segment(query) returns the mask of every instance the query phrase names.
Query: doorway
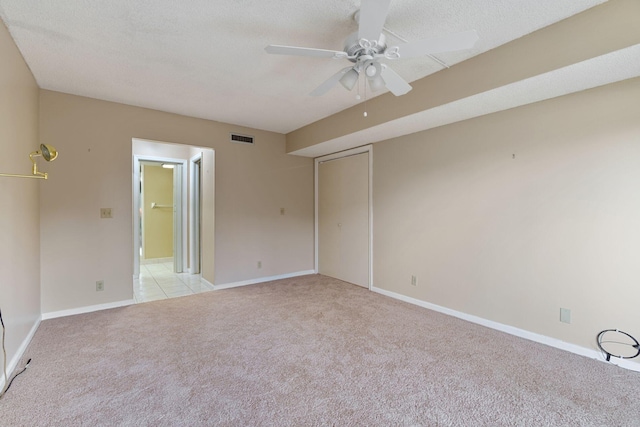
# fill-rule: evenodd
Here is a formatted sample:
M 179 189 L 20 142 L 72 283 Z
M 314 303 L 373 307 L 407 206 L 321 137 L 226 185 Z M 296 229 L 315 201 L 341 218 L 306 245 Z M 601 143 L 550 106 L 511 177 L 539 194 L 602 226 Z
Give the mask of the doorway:
M 213 289 L 215 273 L 215 152 L 212 148 L 132 138 L 132 207 L 133 231 L 132 242 L 134 253 L 133 261 L 134 269 L 133 281 L 134 299 L 138 302 L 167 298 L 183 295 L 195 294 Z M 150 264 L 140 265 L 140 247 L 145 228 L 142 225 L 141 208 L 157 212 L 174 210 L 173 225 L 173 256 L 168 259 L 158 258 L 158 264 Z M 173 201 L 142 200 L 141 163 L 149 162 L 156 165 L 163 164 L 169 168 L 173 164 Z M 155 202 L 156 210 L 150 206 Z
M 176 215 L 174 200 L 174 174 L 175 164 L 140 161 L 140 179 L 141 183 L 140 202 L 140 259 L 141 264 L 148 263 L 171 263 L 171 269 L 175 272 L 174 251 L 174 232 Z
M 319 273 L 371 289 L 372 284 L 372 191 L 371 180 L 372 154 L 371 145 L 319 158 L 315 160 L 316 188 L 316 269 Z
M 187 161 L 181 159 L 134 155 L 134 194 L 133 201 L 134 237 L 134 278 L 138 278 L 140 273 L 140 266 L 142 262 L 151 264 L 161 263 L 167 266 L 170 262 L 173 273 L 181 273 L 187 269 L 187 257 L 185 253 L 187 246 L 187 225 L 186 216 L 187 190 L 186 185 Z

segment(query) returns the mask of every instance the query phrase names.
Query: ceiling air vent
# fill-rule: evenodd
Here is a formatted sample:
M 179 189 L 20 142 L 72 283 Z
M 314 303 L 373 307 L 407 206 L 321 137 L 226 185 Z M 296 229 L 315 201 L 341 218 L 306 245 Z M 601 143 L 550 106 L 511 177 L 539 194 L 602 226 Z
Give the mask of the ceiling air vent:
M 230 136 L 231 142 L 237 143 L 250 144 L 254 144 L 254 137 L 252 136 L 237 134 L 235 133 L 231 133 Z

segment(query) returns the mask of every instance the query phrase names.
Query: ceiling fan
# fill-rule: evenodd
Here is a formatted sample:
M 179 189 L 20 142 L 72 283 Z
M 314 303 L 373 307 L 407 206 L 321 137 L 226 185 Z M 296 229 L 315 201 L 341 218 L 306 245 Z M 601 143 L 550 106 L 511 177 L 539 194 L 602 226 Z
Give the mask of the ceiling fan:
M 348 90 L 352 90 L 363 72 L 373 92 L 385 87 L 395 95 L 402 96 L 413 88 L 399 75 L 383 62 L 382 59 L 392 60 L 429 55 L 444 52 L 468 49 L 474 46 L 478 39 L 477 33 L 473 30 L 431 39 L 421 40 L 390 47 L 387 46 L 385 37 L 382 33 L 389 8 L 390 0 L 362 0 L 361 8 L 354 17 L 359 24 L 359 30 L 346 39 L 343 51 L 276 45 L 269 45 L 264 49 L 271 54 L 292 55 L 323 58 L 346 59 L 355 64 L 340 70 L 309 94 L 313 96 L 322 96 L 339 82 Z

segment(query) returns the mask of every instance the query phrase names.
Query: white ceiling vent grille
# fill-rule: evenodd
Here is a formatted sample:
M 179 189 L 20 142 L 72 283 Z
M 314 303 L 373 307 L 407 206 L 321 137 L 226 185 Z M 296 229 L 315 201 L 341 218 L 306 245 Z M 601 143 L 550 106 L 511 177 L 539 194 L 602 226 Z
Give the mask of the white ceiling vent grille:
M 230 138 L 231 142 L 237 143 L 248 144 L 254 144 L 254 137 L 252 136 L 239 134 L 235 133 L 230 133 Z

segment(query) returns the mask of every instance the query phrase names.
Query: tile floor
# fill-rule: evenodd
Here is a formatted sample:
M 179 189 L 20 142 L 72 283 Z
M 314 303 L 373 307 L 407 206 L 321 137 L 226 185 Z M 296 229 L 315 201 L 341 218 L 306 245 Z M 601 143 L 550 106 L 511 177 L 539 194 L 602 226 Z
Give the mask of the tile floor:
M 140 275 L 139 279 L 134 279 L 133 283 L 134 291 L 134 299 L 136 303 L 146 302 L 206 292 L 214 290 L 209 285 L 201 281 L 201 275 L 191 275 L 187 273 L 173 273 L 173 262 L 165 262 L 167 263 L 144 264 L 140 264 Z

